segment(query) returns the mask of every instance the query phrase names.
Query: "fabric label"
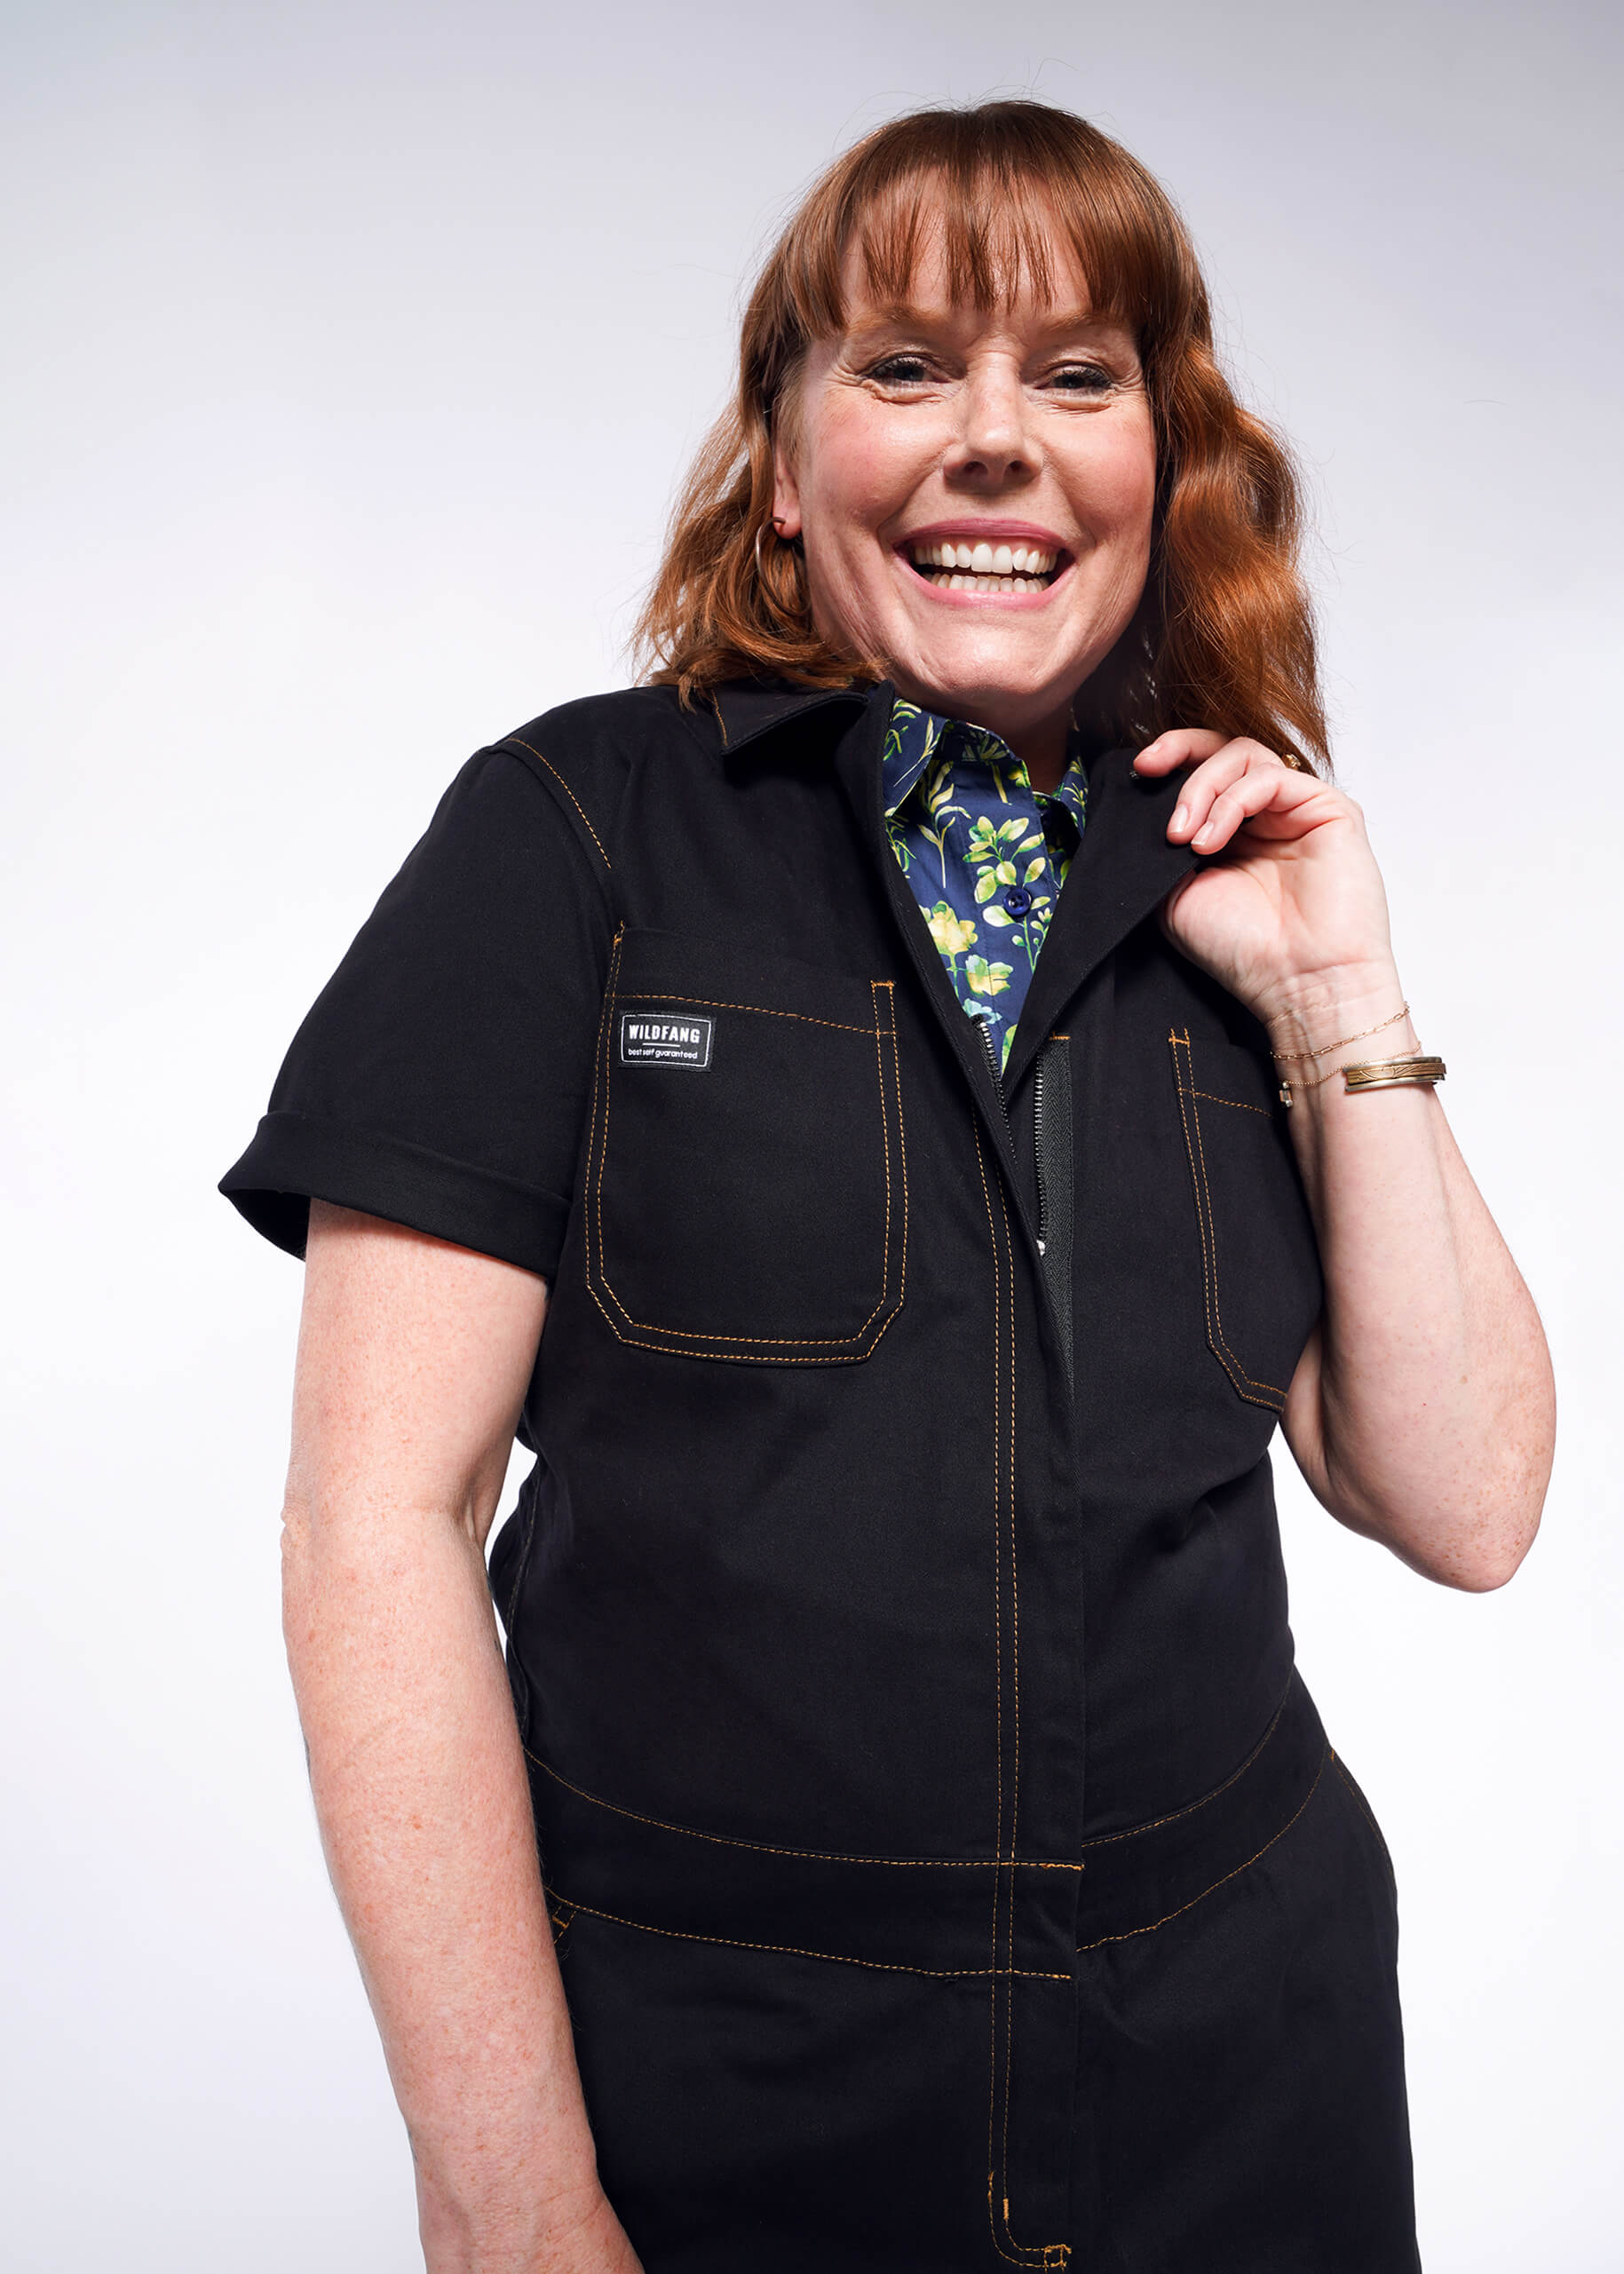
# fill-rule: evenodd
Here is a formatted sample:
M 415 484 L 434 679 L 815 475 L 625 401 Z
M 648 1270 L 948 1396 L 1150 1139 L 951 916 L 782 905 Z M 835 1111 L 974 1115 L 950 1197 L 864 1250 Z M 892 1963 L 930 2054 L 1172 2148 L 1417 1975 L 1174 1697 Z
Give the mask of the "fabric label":
M 705 1071 L 710 1065 L 713 1024 L 711 1018 L 679 1018 L 669 1014 L 622 1012 L 620 1031 L 620 1055 L 622 1064 L 656 1064 Z

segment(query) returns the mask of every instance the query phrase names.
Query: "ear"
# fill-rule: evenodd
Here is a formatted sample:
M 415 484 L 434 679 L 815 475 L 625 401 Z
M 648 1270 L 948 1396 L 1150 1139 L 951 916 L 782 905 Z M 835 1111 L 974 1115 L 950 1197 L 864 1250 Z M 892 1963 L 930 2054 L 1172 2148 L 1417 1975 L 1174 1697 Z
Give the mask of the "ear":
M 801 535 L 803 527 L 799 490 L 792 463 L 780 442 L 774 447 L 774 489 L 772 518 L 780 541 L 788 543 Z

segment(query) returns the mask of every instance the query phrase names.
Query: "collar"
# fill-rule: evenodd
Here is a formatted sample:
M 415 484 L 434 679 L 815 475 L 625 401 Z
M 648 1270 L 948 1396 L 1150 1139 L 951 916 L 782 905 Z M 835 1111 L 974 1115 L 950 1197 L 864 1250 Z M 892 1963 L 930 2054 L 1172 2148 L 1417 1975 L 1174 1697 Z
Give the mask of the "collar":
M 1040 807 L 1057 804 L 1066 813 L 1080 835 L 1085 820 L 1088 785 L 1086 765 L 1078 736 L 1071 736 L 1066 767 L 1054 792 L 1034 790 L 1023 763 L 995 732 L 927 712 L 900 697 L 894 702 L 882 754 L 882 796 L 884 817 L 890 821 L 922 789 L 933 773 L 960 761 L 986 769 L 996 781 L 1000 796 L 1008 803 L 1009 791 L 1033 797 Z
M 730 753 L 815 710 L 838 705 L 854 710 L 865 708 L 883 691 L 880 687 L 856 685 L 831 688 L 806 688 L 771 680 L 728 682 L 713 689 L 710 697 L 724 747 Z M 893 692 L 887 685 L 883 689 L 888 704 Z

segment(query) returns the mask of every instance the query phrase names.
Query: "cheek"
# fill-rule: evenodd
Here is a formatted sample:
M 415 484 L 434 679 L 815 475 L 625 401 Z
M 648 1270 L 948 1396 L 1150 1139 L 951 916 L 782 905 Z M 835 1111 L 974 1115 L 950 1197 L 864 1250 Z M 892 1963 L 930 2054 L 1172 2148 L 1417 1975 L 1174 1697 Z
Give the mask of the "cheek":
M 828 405 L 805 435 L 798 472 L 802 495 L 814 535 L 834 543 L 874 533 L 906 504 L 913 482 L 910 453 L 882 407 L 855 396 Z
M 1125 427 L 1100 439 L 1100 446 L 1078 470 L 1080 479 L 1076 495 L 1083 525 L 1091 528 L 1097 541 L 1143 552 L 1149 549 L 1155 495 L 1156 467 L 1153 439 L 1147 417 L 1142 426 Z

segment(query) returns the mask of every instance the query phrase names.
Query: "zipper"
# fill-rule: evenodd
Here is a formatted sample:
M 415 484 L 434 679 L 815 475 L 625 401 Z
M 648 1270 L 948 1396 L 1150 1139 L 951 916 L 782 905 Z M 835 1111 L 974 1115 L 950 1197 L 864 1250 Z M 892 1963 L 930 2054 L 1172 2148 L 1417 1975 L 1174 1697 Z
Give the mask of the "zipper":
M 1037 1246 L 1041 1256 L 1046 1256 L 1050 1210 L 1050 1177 L 1045 1138 L 1046 1067 L 1047 1046 L 1038 1053 L 1034 1073 L 1034 1132 L 1037 1193 Z
M 1071 1075 L 1068 1042 L 1051 1036 L 1041 1046 L 1034 1066 L 1034 1139 L 1037 1186 L 1037 1247 L 1059 1331 L 1068 1386 L 1074 1393 L 1072 1284 L 1074 1201 Z M 980 1034 L 1004 1126 L 1013 1153 L 1013 1137 L 997 1051 L 988 1021 L 977 1016 L 973 1021 Z
M 1038 1246 L 1057 1318 L 1068 1383 L 1074 1391 L 1073 1339 L 1073 1261 L 1075 1195 L 1071 1064 L 1067 1040 L 1051 1036 L 1041 1046 L 1034 1067 L 1034 1137 L 1038 1200 Z
M 989 1021 L 978 1015 L 971 1020 L 981 1037 L 995 1094 L 1012 1155 L 1014 1151 L 1013 1136 L 1002 1082 L 1002 1070 Z

